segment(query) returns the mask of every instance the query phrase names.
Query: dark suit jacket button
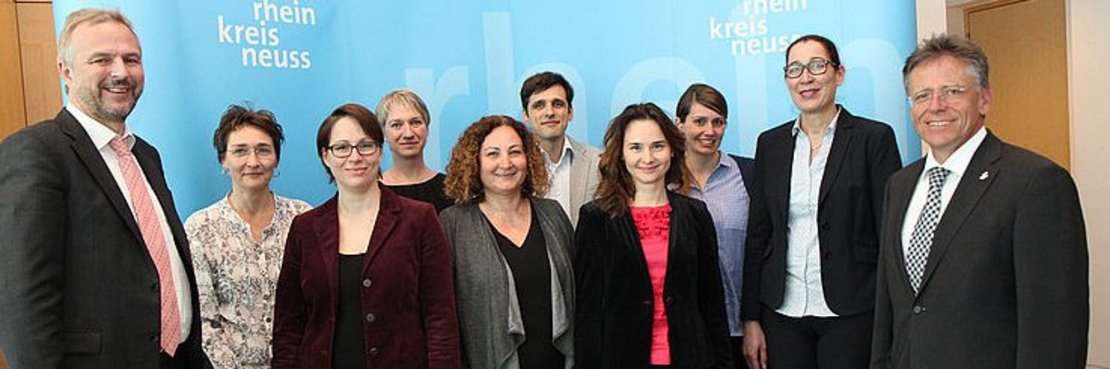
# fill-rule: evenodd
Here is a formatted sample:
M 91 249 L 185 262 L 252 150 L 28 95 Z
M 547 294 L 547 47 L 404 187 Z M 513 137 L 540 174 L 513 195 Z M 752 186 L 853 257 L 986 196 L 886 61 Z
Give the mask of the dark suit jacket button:
M 912 310 L 914 314 L 919 314 L 923 313 L 926 309 L 925 307 L 919 305 L 915 305 Z
M 671 297 L 669 296 L 665 298 L 665 304 L 669 306 L 673 305 L 673 297 Z
M 151 282 L 150 285 L 151 290 L 158 291 L 159 291 L 159 284 L 156 280 L 155 282 Z
M 160 335 L 159 333 L 153 333 L 149 335 L 149 340 L 152 342 L 158 342 Z
M 821 224 L 821 228 L 824 230 L 828 230 L 830 228 L 830 224 L 827 222 L 825 222 Z
M 366 288 L 368 288 L 372 286 L 372 282 L 371 279 L 367 278 L 363 280 L 362 285 Z
M 371 323 L 375 321 L 376 319 L 375 315 L 371 313 L 368 313 L 366 316 L 366 320 Z
M 376 357 L 379 353 L 379 349 L 376 347 L 371 347 L 368 352 L 371 357 Z

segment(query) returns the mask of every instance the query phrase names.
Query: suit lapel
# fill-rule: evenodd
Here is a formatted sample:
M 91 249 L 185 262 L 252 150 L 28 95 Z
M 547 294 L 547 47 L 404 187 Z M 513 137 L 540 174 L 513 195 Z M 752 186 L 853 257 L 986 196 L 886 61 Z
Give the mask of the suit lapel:
M 898 182 L 889 182 L 890 194 L 889 203 L 886 209 L 895 211 L 889 217 L 890 223 L 886 226 L 888 234 L 886 238 L 890 240 L 888 244 L 892 246 L 894 258 L 892 260 L 897 264 L 902 286 L 910 296 L 914 294 L 906 268 L 903 244 L 902 231 L 909 205 L 926 161 L 922 159 L 908 166 L 902 176 L 896 176 Z
M 849 114 L 846 109 L 843 109 L 837 123 L 829 154 L 826 161 L 826 165 L 820 186 L 818 201 L 818 210 L 820 208 L 835 182 L 843 163 L 847 148 L 851 146 L 851 142 L 854 138 L 853 129 L 855 125 L 854 117 Z
M 585 150 L 580 148 L 576 142 L 568 137 L 567 142 L 571 147 L 574 157 L 571 162 L 570 173 L 570 202 L 569 206 L 580 203 L 579 199 L 583 197 L 587 191 L 588 178 L 589 168 L 587 167 L 590 161 L 577 156 L 585 154 Z M 578 209 L 567 209 L 572 213 Z M 590 201 L 586 199 L 583 203 Z
M 397 195 L 383 187 L 379 186 L 380 192 L 380 202 L 378 215 L 367 251 L 364 268 L 364 274 L 375 258 L 380 252 L 386 241 L 398 222 L 401 209 Z
M 954 237 L 959 231 L 965 221 L 999 173 L 997 163 L 1001 153 L 1001 142 L 992 134 L 988 133 L 986 137 L 976 152 L 964 173 L 935 230 L 933 240 L 922 280 L 921 290 L 927 288 L 929 279 L 943 258 Z M 980 173 L 989 173 L 986 177 L 982 177 Z
M 324 270 L 325 277 L 331 301 L 338 301 L 338 277 L 339 241 L 338 194 L 320 206 L 321 210 L 313 221 L 318 247 L 314 250 L 321 259 Z M 308 260 L 307 255 L 303 258 Z
M 764 183 L 764 193 L 768 202 L 768 215 L 772 217 L 778 217 L 784 224 L 788 224 L 789 204 L 791 187 L 793 159 L 793 152 L 795 148 L 795 137 L 791 132 L 791 125 L 788 124 L 773 137 L 774 141 L 769 150 L 770 157 L 767 161 L 769 168 L 786 168 L 782 170 L 764 170 L 763 172 L 768 178 Z M 773 251 L 785 255 L 786 242 L 777 242 L 769 244 L 771 248 L 781 248 Z
M 179 227 L 180 221 L 174 205 L 171 192 L 168 188 L 157 154 L 151 146 L 136 135 L 136 143 L 132 151 L 144 174 L 147 181 L 158 200 L 174 238 L 179 254 L 188 255 L 187 241 L 183 228 Z
M 93 144 L 87 133 L 69 112 L 64 109 L 55 117 L 55 122 L 60 125 L 61 130 L 73 140 L 71 145 L 74 151 L 109 200 L 119 216 L 131 231 L 138 241 L 142 241 L 142 237 L 133 214 L 123 195 L 122 190 L 116 182 L 99 151 Z
M 647 291 L 653 291 L 651 283 L 650 275 L 646 258 L 636 224 L 633 218 L 630 209 L 627 213 L 612 219 L 618 229 L 626 230 L 623 233 L 625 246 L 631 249 L 626 251 L 631 255 L 636 255 L 636 271 L 643 276 L 642 281 L 646 282 Z

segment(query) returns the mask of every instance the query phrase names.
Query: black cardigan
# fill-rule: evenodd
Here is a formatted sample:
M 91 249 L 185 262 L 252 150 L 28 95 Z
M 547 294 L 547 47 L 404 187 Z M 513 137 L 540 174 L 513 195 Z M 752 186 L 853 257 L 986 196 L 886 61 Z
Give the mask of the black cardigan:
M 575 262 L 577 289 L 575 351 L 577 368 L 648 368 L 650 364 L 654 296 L 646 262 L 630 212 L 614 218 L 601 209 L 595 201 L 582 206 L 576 232 L 577 256 Z M 668 262 L 663 297 L 666 305 L 672 363 L 670 368 L 731 368 L 728 329 L 718 262 L 716 235 L 711 216 L 703 202 L 669 191 L 668 199 L 671 206 Z

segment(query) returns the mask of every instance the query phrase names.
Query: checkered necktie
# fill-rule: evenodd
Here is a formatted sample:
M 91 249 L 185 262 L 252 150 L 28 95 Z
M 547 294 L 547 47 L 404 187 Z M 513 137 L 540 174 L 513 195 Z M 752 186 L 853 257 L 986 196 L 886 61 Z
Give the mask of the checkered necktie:
M 941 217 L 941 195 L 943 186 L 951 171 L 940 167 L 933 167 L 928 172 L 929 188 L 925 205 L 912 232 L 908 252 L 905 256 L 907 271 L 914 291 L 918 293 L 933 239 L 936 227 Z
M 178 304 L 168 249 L 153 201 L 149 195 L 148 188 L 136 161 L 127 144 L 121 137 L 111 139 L 109 145 L 118 156 L 121 171 L 131 198 L 133 213 L 139 226 L 141 234 L 159 275 L 161 310 L 161 344 L 163 351 L 172 357 L 180 340 L 181 331 Z

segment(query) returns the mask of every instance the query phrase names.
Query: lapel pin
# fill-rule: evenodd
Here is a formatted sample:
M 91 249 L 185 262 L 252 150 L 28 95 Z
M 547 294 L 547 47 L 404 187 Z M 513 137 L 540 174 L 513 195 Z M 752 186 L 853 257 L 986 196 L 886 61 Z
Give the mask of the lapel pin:
M 979 180 L 987 180 L 985 179 L 989 178 L 989 173 L 988 171 L 983 171 L 979 177 Z

